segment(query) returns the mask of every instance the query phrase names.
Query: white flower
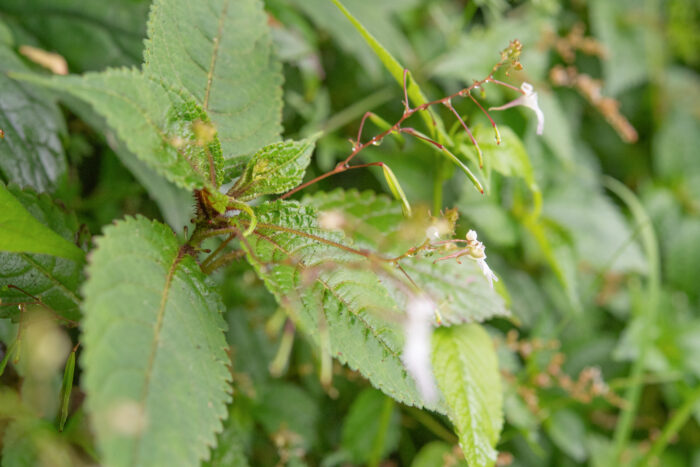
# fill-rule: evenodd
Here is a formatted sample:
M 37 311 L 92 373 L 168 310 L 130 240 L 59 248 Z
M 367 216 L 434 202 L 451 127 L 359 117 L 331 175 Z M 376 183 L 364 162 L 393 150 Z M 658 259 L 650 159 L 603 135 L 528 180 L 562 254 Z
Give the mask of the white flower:
M 476 260 L 477 264 L 481 269 L 483 274 L 485 275 L 489 282 L 492 289 L 493 287 L 493 282 L 499 280 L 487 264 L 486 261 L 486 257 L 484 257 Z
M 439 397 L 432 370 L 431 359 L 431 340 L 433 329 L 433 322 L 435 314 L 435 305 L 427 296 L 418 296 L 409 302 L 407 309 L 407 318 L 404 324 L 405 343 L 402 355 L 402 360 L 408 372 L 413 377 L 422 396 L 427 403 L 434 403 Z
M 508 103 L 498 107 L 492 107 L 488 110 L 504 110 L 513 107 L 522 105 L 531 109 L 535 112 L 538 121 L 537 130 L 537 134 L 540 135 L 543 133 L 544 121 L 544 115 L 539 107 L 537 93 L 533 91 L 533 86 L 526 82 L 522 82 L 521 88 L 523 95 Z

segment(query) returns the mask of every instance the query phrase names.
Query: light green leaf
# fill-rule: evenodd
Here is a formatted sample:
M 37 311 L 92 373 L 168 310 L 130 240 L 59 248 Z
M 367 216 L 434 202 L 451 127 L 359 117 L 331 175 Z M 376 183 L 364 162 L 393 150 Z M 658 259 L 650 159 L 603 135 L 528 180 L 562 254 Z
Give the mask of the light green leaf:
M 246 201 L 268 194 L 280 194 L 292 189 L 300 184 L 310 160 L 315 144 L 316 137 L 312 137 L 299 141 L 288 141 L 271 144 L 262 148 L 251 157 L 242 175 L 231 190 L 236 199 Z
M 362 391 L 354 400 L 343 423 L 341 438 L 341 448 L 345 450 L 350 454 L 353 464 L 360 465 L 375 465 L 397 448 L 401 432 L 400 414 L 392 400 L 378 391 L 369 388 Z
M 449 416 L 457 429 L 461 447 L 470 466 L 475 467 L 495 465 L 497 454 L 495 448 L 503 424 L 501 380 L 494 345 L 488 333 L 476 323 L 448 328 L 438 328 L 433 335 L 433 354 L 432 359 L 435 378 L 449 408 Z
M 303 203 L 320 212 L 336 212 L 341 214 L 346 227 L 346 233 L 356 246 L 380 252 L 390 257 L 402 254 L 410 248 L 422 244 L 425 238 L 425 231 L 429 224 L 418 220 L 407 220 L 403 217 L 401 205 L 385 196 L 366 191 L 361 193 L 355 190 L 345 191 L 339 189 L 328 193 L 320 193 L 304 198 Z M 443 324 L 448 325 L 467 322 L 480 322 L 492 317 L 508 315 L 503 299 L 492 289 L 474 261 L 465 258 L 460 265 L 454 261 L 433 262 L 440 256 L 417 255 L 401 261 L 402 267 L 411 277 L 416 285 L 431 297 L 438 306 Z M 393 287 L 391 281 L 383 282 L 401 308 L 406 306 L 406 295 Z
M 148 26 L 149 39 L 146 43 L 144 73 L 158 78 L 174 88 L 186 90 L 209 116 L 218 130 L 225 159 L 237 158 L 254 151 L 266 144 L 278 140 L 281 132 L 282 86 L 281 64 L 272 52 L 267 15 L 263 9 L 263 3 L 258 0 L 204 0 L 193 2 L 185 0 L 157 0 L 153 6 Z
M 255 233 L 249 236 L 247 241 L 248 259 L 268 288 L 301 329 L 320 347 L 322 327 L 328 332 L 331 354 L 343 363 L 361 372 L 376 387 L 395 399 L 409 405 L 424 406 L 414 382 L 404 369 L 400 356 L 403 345 L 403 334 L 396 321 L 402 315 L 395 302 L 380 282 L 376 271 L 381 268 L 364 257 L 327 243 L 348 243 L 340 234 L 323 230 L 318 226 L 316 212 L 295 202 L 276 201 L 261 205 L 256 211 L 258 223 Z M 386 274 L 395 274 L 392 267 Z
M 85 289 L 82 366 L 84 371 L 82 382 L 88 396 L 87 407 L 91 416 L 103 462 L 108 465 L 196 465 L 207 456 L 227 413 L 226 404 L 230 397 L 228 361 L 220 299 L 207 285 L 197 263 L 180 246 L 171 230 L 164 225 L 141 218 L 129 218 L 106 228 L 91 257 Z
M 22 193 L 17 189 L 8 189 L 4 184 L 0 183 L 0 220 L 0 251 L 45 254 L 80 261 L 84 258 L 84 252 L 73 243 L 67 240 L 36 219 L 12 193 Z
M 11 50 L 0 44 L 0 129 L 4 130 L 5 137 L 0 139 L 0 180 L 15 183 L 22 187 L 30 187 L 40 192 L 51 191 L 65 178 L 67 166 L 60 136 L 65 133 L 65 125 L 62 114 L 51 97 L 45 92 L 28 83 L 19 83 L 7 77 L 6 72 L 24 72 L 29 71 Z
M 215 135 L 204 139 L 199 133 L 198 128 L 209 125 L 208 117 L 201 107 L 185 94 L 167 90 L 156 81 L 148 78 L 133 69 L 121 69 L 98 73 L 88 73 L 80 77 L 72 76 L 48 78 L 23 74 L 22 79 L 39 83 L 55 89 L 67 92 L 90 103 L 98 113 L 102 115 L 134 154 L 171 181 L 185 189 L 199 189 L 212 186 L 212 178 L 221 183 L 221 172 L 217 170 L 223 163 L 219 142 Z

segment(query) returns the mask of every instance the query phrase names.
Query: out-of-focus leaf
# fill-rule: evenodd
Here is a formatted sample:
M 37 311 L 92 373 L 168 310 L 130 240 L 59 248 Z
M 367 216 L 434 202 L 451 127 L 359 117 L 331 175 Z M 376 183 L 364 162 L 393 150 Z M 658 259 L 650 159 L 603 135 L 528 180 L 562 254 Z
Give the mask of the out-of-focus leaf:
M 224 159 L 236 158 L 251 153 L 264 145 L 278 140 L 281 132 L 282 90 L 281 64 L 272 50 L 267 16 L 261 0 L 200 0 L 193 2 L 186 0 L 156 0 L 148 24 L 149 39 L 146 43 L 144 73 L 156 77 L 174 88 L 187 90 L 195 101 L 208 115 L 218 132 Z
M 300 184 L 310 160 L 315 144 L 315 138 L 309 138 L 299 141 L 287 141 L 280 143 L 273 143 L 261 149 L 252 156 L 242 175 L 231 190 L 237 194 L 236 198 L 243 201 L 247 201 L 268 194 L 280 194 L 292 189 Z
M 577 462 L 581 462 L 585 461 L 588 455 L 585 445 L 582 441 L 585 437 L 586 433 L 586 428 L 579 416 L 575 412 L 565 409 L 554 412 L 546 425 L 547 431 L 550 437 L 556 446 Z
M 15 183 L 22 187 L 30 187 L 40 192 L 53 191 L 65 177 L 67 167 L 63 147 L 59 138 L 65 133 L 65 124 L 60 111 L 48 93 L 29 83 L 20 83 L 7 77 L 6 72 L 27 72 L 26 68 L 15 54 L 7 47 L 0 45 L 0 127 L 4 132 L 4 137 L 0 139 L 0 180 Z
M 700 275 L 700 225 L 699 219 L 686 219 L 676 226 L 675 231 L 670 237 L 666 237 L 664 244 L 664 249 L 667 255 L 667 260 L 664 265 L 669 282 L 687 293 L 692 297 L 698 297 L 699 293 L 697 280 Z
M 364 465 L 371 460 L 379 461 L 384 458 L 397 447 L 400 435 L 400 414 L 392 400 L 380 392 L 370 388 L 363 391 L 355 398 L 344 421 L 342 432 L 341 448 L 349 452 L 353 463 Z
M 392 54 L 403 60 L 411 58 L 410 45 L 402 32 L 392 20 L 392 16 L 399 12 L 410 8 L 416 4 L 416 0 L 407 0 L 399 2 L 388 0 L 381 0 L 374 2 L 367 2 L 363 0 L 346 0 L 342 3 Z M 347 22 L 342 13 L 329 2 L 324 0 L 294 0 L 295 4 L 311 18 L 318 28 L 328 31 L 343 49 L 353 54 L 362 66 L 364 72 L 376 78 L 380 70 L 375 57 L 370 48 L 365 44 L 356 40 L 356 33 L 352 25 Z
M 599 270 L 605 270 L 633 272 L 642 272 L 646 270 L 645 261 L 636 239 L 637 234 L 635 230 L 629 227 L 616 206 L 606 197 L 593 188 L 585 188 L 570 184 L 569 186 L 547 193 L 544 211 L 544 216 L 555 221 L 569 233 L 574 241 L 579 261 L 589 264 Z
M 28 204 L 31 198 L 37 196 L 29 192 L 23 193 L 17 188 L 8 188 L 0 182 L 0 205 L 4 206 L 0 214 L 0 250 L 5 252 L 34 253 L 56 256 L 80 262 L 84 257 L 84 252 L 73 243 L 55 232 L 38 220 L 16 196 L 23 197 Z M 51 203 L 44 197 L 42 197 L 43 205 L 46 206 Z
M 398 61 L 375 37 L 343 4 L 340 0 L 331 0 L 347 18 L 361 35 L 379 58 L 385 67 L 399 84 L 403 86 L 404 78 L 404 67 Z M 406 77 L 408 99 L 416 106 L 429 102 L 409 72 Z M 420 114 L 427 126 L 432 129 L 439 121 L 437 116 L 432 117 L 430 111 L 420 112 Z
M 320 415 L 318 405 L 310 395 L 294 384 L 280 382 L 271 384 L 264 388 L 254 409 L 254 416 L 262 424 L 266 431 L 271 436 L 283 430 L 288 430 L 295 434 L 295 445 L 300 446 L 307 450 L 315 443 L 318 423 Z
M 645 29 L 649 28 L 647 16 L 648 12 L 643 4 L 632 0 L 620 0 L 612 2 L 605 0 L 592 0 L 589 5 L 589 15 L 593 32 L 605 47 L 608 54 L 603 63 L 606 93 L 614 96 L 646 79 L 648 74 L 648 64 L 646 54 L 646 45 Z
M 435 378 L 449 408 L 448 414 L 457 429 L 461 447 L 469 464 L 475 466 L 487 466 L 495 464 L 497 453 L 495 449 L 503 424 L 501 380 L 494 345 L 489 335 L 480 325 L 470 324 L 446 328 L 438 328 L 433 335 L 433 352 L 432 359 Z
M 89 396 L 87 401 L 103 462 L 110 465 L 196 465 L 207 456 L 226 413 L 226 404 L 230 398 L 228 361 L 220 299 L 208 286 L 198 264 L 180 247 L 175 236 L 167 226 L 141 218 L 129 218 L 106 228 L 91 257 L 85 289 L 83 336 L 82 385 Z
M 36 299 L 62 317 L 74 321 L 80 317 L 80 298 L 77 291 L 83 279 L 82 269 L 84 253 L 74 243 L 78 225 L 75 216 L 66 213 L 51 201 L 48 195 L 39 195 L 13 187 L 6 188 L 0 183 L 0 197 L 2 201 L 3 211 L 0 216 L 10 216 L 16 206 L 15 213 L 20 215 L 19 224 L 28 227 L 29 231 L 22 230 L 22 238 L 11 239 L 10 235 L 16 227 L 10 226 L 0 229 L 0 238 L 9 241 L 15 249 L 30 240 L 29 248 L 20 253 L 0 252 L 0 317 L 17 317 L 19 313 L 17 304 L 34 303 Z M 65 250 L 67 256 L 75 256 L 78 260 L 48 255 Z M 58 251 L 51 251 L 47 246 L 57 246 Z M 7 288 L 9 284 L 17 288 Z M 38 254 L 34 252 L 42 252 L 46 254 Z
M 151 2 L 144 0 L 111 0 L 107 2 L 75 0 L 4 0 L 0 6 L 0 18 L 7 22 L 15 34 L 19 43 L 28 43 L 47 50 L 56 51 L 66 58 L 71 72 L 96 71 L 111 66 L 133 65 L 140 62 L 146 30 L 146 17 Z
M 459 458 L 457 454 L 454 452 L 453 447 L 446 443 L 441 441 L 432 441 L 421 448 L 414 458 L 411 467 L 428 467 L 443 466 L 447 464 L 454 467 L 468 467 L 467 462 L 463 459 Z

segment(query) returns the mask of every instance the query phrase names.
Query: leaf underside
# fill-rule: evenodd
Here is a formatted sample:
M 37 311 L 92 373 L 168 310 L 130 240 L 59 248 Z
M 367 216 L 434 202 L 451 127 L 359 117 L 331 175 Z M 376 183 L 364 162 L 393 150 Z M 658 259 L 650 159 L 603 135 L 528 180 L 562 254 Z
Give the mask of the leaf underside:
M 197 264 L 179 245 L 172 231 L 165 225 L 138 217 L 126 219 L 106 228 L 92 255 L 85 287 L 83 342 L 83 384 L 88 395 L 87 406 L 93 421 L 99 447 L 106 465 L 193 465 L 206 458 L 226 415 L 226 404 L 230 399 L 230 377 L 224 332 L 226 325 L 221 316 L 222 305 L 217 295 L 209 289 Z

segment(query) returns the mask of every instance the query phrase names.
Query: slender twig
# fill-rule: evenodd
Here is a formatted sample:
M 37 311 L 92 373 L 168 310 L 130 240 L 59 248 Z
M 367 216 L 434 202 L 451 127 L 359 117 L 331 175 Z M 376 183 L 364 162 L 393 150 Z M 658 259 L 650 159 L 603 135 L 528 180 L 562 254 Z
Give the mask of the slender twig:
M 406 131 L 402 126 L 403 122 L 418 112 L 427 110 L 432 106 L 440 104 L 452 107 L 450 101 L 454 98 L 469 96 L 472 100 L 476 100 L 470 94 L 473 89 L 481 86 L 486 83 L 491 83 L 513 89 L 523 94 L 523 91 L 516 87 L 493 78 L 493 74 L 503 65 L 504 59 L 493 68 L 491 74 L 482 80 L 476 81 L 469 86 L 448 96 L 411 108 L 408 103 L 407 78 L 408 70 L 404 69 L 404 113 L 395 124 L 363 143 L 360 138 L 364 124 L 369 115 L 367 113 L 363 116 L 358 133 L 358 139 L 353 142 L 353 149 L 347 157 L 333 169 L 302 184 L 282 195 L 279 199 L 286 199 L 305 188 L 329 177 L 360 166 L 349 166 L 350 161 L 358 154 L 369 146 L 377 143 L 393 132 L 402 132 L 417 135 Z M 482 159 L 480 149 L 471 132 L 459 116 L 458 116 L 479 154 L 480 164 L 482 164 Z M 424 138 L 442 150 L 443 145 L 425 136 Z M 453 112 L 458 115 L 453 108 Z M 483 189 L 479 189 L 483 194 Z M 495 124 L 489 116 L 490 120 Z

